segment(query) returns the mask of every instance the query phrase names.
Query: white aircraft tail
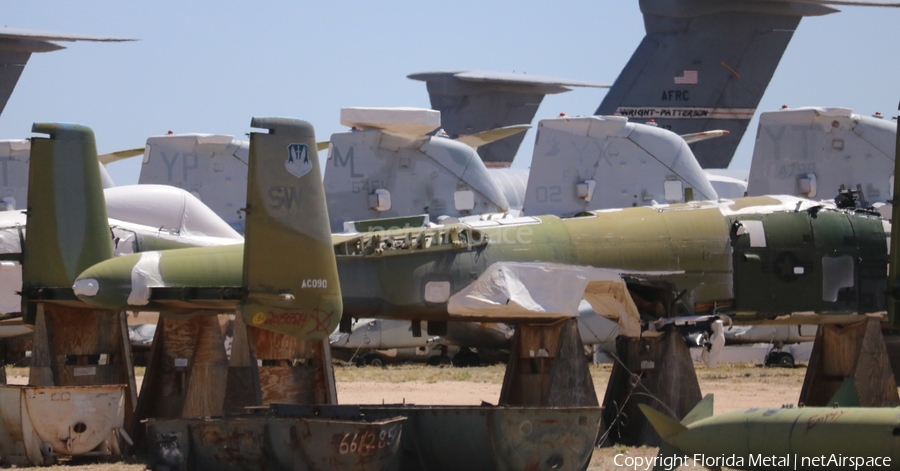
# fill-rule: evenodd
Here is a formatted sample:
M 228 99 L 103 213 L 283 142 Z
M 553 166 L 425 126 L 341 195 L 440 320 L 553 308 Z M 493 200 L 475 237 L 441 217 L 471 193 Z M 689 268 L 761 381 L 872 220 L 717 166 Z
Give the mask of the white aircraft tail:
M 713 199 L 719 198 L 684 139 L 669 131 L 652 126 L 630 123 L 625 117 L 583 117 L 547 119 L 540 121 L 525 198 L 524 213 L 531 215 L 550 214 L 570 216 L 583 211 Z
M 862 188 L 862 195 L 869 204 L 889 202 L 893 196 L 894 152 L 896 145 L 897 122 L 891 120 L 859 115 L 846 108 L 798 108 L 761 113 L 751 166 L 747 192 L 752 196 L 766 194 L 785 194 L 821 200 L 832 199 L 838 195 L 841 185 L 851 189 Z
M 175 134 L 147 138 L 139 184 L 161 184 L 174 186 L 191 192 L 236 230 L 243 234 L 244 226 L 244 215 L 240 211 L 246 200 L 247 163 L 249 147 L 248 141 L 240 141 L 229 135 L 203 134 Z
M 399 109 L 350 108 L 342 110 L 342 123 L 353 128 L 351 132 L 332 134 L 324 178 L 326 197 L 333 231 L 342 231 L 345 222 L 399 217 L 427 213 L 433 221 L 440 216 L 462 216 L 473 214 L 504 212 L 508 209 L 508 203 L 474 149 L 466 144 L 442 137 L 426 135 L 440 126 L 440 114 L 432 110 L 405 108 Z

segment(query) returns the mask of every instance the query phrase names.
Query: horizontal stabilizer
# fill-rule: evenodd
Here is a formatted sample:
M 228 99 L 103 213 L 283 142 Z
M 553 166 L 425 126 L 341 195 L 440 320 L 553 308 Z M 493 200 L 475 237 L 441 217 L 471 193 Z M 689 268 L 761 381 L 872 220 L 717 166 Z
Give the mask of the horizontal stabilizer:
M 122 160 L 144 154 L 145 148 L 141 147 L 142 148 L 137 148 L 119 151 L 111 153 L 103 154 L 98 156 L 98 160 L 104 165 Z
M 609 85 L 592 82 L 568 80 L 512 73 L 477 71 L 435 71 L 410 74 L 407 78 L 426 82 L 432 108 L 441 112 L 441 126 L 450 138 L 457 138 L 507 126 L 530 124 L 535 116 L 538 108 L 545 95 L 567 92 L 573 87 L 584 87 L 603 88 Z M 478 154 L 489 167 L 509 167 L 524 138 L 524 134 L 518 134 L 506 139 L 478 147 Z
M 532 127 L 529 125 L 514 125 L 486 131 L 470 135 L 461 136 L 455 140 L 476 149 L 479 147 L 510 136 L 524 132 Z
M 318 151 L 320 151 L 327 150 L 330 144 L 330 141 L 321 141 L 316 143 L 317 152 Z
M 854 379 L 852 378 L 846 378 L 830 400 L 828 402 L 829 405 L 835 405 L 839 407 L 860 407 L 860 402 Z
M 686 143 L 691 144 L 702 141 L 728 135 L 730 131 L 724 130 L 715 130 L 711 131 L 707 131 L 689 134 L 686 134 L 681 136 L 685 141 Z
M 13 28 L 0 28 L 0 38 L 5 39 L 26 39 L 36 41 L 56 41 L 75 42 L 79 41 L 98 42 L 120 42 L 137 41 L 137 39 L 122 38 L 105 36 L 97 36 L 41 31 Z M 41 51 L 32 51 L 35 52 L 43 52 Z
M 765 0 L 767 1 L 785 3 L 793 3 L 826 5 L 845 6 L 859 6 L 882 7 L 891 7 L 895 8 L 900 7 L 900 2 L 884 1 L 845 0 Z
M 426 135 L 441 126 L 441 112 L 429 109 L 405 107 L 387 108 L 372 108 L 354 107 L 352 108 L 342 108 L 340 121 L 342 125 L 351 127 L 357 130 L 377 130 L 413 138 Z
M 711 394 L 707 394 L 684 418 L 680 423 L 686 426 L 698 421 L 711 417 L 712 417 L 714 408 L 714 396 Z
M 557 93 L 568 91 L 567 87 L 609 88 L 611 84 L 586 81 L 580 81 L 522 74 L 486 71 L 435 71 L 433 72 L 421 72 L 408 75 L 409 79 L 427 82 L 434 78 L 450 75 L 462 81 L 473 82 L 542 87 L 559 87 L 559 91 L 552 91 L 546 93 Z
M 670 442 L 672 438 L 687 430 L 686 426 L 656 410 L 645 404 L 639 404 L 638 406 L 663 441 Z

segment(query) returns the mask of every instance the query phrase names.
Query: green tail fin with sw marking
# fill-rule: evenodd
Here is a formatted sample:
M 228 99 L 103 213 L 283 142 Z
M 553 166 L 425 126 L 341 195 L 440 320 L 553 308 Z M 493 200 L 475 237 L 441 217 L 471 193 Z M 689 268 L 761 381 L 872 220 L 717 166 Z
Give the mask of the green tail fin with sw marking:
M 244 321 L 250 325 L 310 340 L 325 339 L 335 329 L 342 315 L 341 294 L 313 126 L 304 121 L 282 118 L 254 118 L 250 126 L 269 130 L 251 133 L 247 199 L 243 278 L 246 299 L 241 308 Z

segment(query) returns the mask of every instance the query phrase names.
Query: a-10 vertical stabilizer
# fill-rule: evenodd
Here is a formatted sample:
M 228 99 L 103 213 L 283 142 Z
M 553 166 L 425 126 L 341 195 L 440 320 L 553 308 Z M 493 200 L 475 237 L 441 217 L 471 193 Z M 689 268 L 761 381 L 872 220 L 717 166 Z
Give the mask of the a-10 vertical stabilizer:
M 328 222 L 328 216 L 313 126 L 305 121 L 283 118 L 253 118 L 250 126 L 269 130 L 251 133 L 249 169 L 247 189 L 247 222 L 243 255 L 243 287 L 246 297 L 241 304 L 241 312 L 246 324 L 301 338 L 325 339 L 337 326 L 342 314 L 341 290 Z
M 872 117 L 859 115 L 846 108 L 816 108 L 810 107 L 761 113 L 755 144 L 748 185 L 749 195 L 786 194 L 815 199 L 832 199 L 837 196 L 842 185 L 851 190 L 862 189 L 861 197 L 868 203 L 889 203 L 893 196 L 894 156 L 897 122 L 883 119 L 878 115 Z M 887 207 L 884 216 L 891 217 Z
M 355 128 L 351 132 L 332 134 L 325 178 L 325 187 L 332 231 L 342 231 L 344 222 L 399 217 L 426 213 L 434 220 L 443 215 L 452 216 L 504 212 L 508 210 L 508 202 L 474 149 L 467 145 L 444 137 L 425 135 L 441 125 L 441 114 L 433 110 L 415 109 L 344 108 L 342 112 L 342 123 Z
M 524 213 L 531 215 L 552 214 L 562 216 L 572 216 L 583 211 L 682 202 L 696 200 L 716 200 L 718 196 L 683 138 L 671 132 L 656 127 L 632 123 L 625 117 L 582 117 L 545 119 L 540 121 L 525 198 Z
M 71 288 L 77 276 L 88 267 L 113 257 L 113 252 L 93 131 L 81 125 L 58 123 L 34 123 L 33 132 L 46 134 L 50 137 L 33 137 L 31 143 L 29 185 L 31 191 L 27 215 L 28 236 L 23 245 L 23 315 L 27 323 L 34 323 L 35 305 L 30 300 L 44 300 L 52 302 L 73 302 L 79 304 Z

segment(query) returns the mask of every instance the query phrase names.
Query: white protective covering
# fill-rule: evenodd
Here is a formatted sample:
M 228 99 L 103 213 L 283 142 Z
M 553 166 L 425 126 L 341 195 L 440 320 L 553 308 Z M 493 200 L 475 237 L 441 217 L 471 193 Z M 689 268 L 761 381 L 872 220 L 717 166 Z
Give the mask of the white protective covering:
M 342 108 L 340 120 L 342 125 L 356 128 L 360 130 L 379 130 L 390 133 L 413 137 L 423 136 L 441 126 L 440 112 L 428 109 L 407 107 L 389 108 L 375 108 L 353 107 L 351 108 Z
M 184 190 L 166 185 L 131 185 L 105 189 L 108 216 L 112 219 L 158 228 L 184 236 L 201 237 L 215 237 L 242 241 L 241 236 L 210 209 L 192 194 Z
M 621 335 L 636 337 L 641 333 L 639 313 L 619 273 L 609 270 L 587 267 L 548 263 L 499 262 L 491 265 L 476 281 L 449 298 L 448 311 L 451 316 L 470 317 L 493 317 L 499 321 L 516 318 L 578 318 L 578 307 L 582 299 L 587 300 L 599 315 L 617 321 Z

